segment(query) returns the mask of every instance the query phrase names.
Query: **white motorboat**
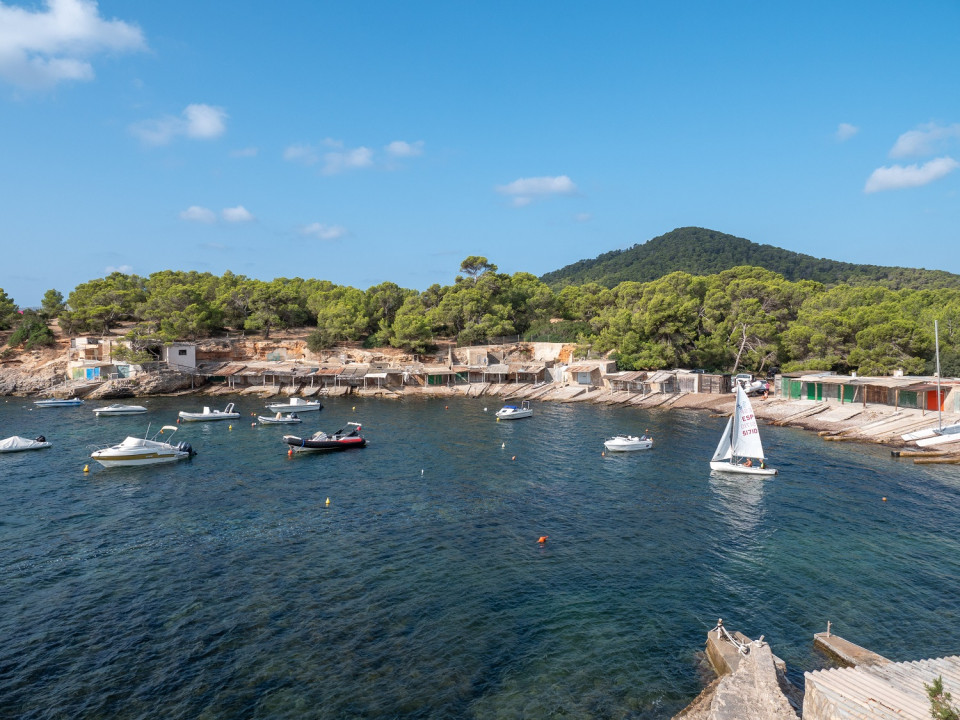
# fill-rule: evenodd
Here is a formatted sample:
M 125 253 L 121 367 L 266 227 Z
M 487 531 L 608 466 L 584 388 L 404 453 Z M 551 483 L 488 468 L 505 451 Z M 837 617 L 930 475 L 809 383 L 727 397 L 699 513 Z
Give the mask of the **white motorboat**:
M 141 414 L 147 412 L 147 407 L 136 405 L 112 404 L 110 405 L 92 410 L 98 417 L 102 415 L 120 415 Z
M 308 400 L 298 397 L 291 397 L 288 403 L 277 403 L 267 404 L 266 407 L 273 412 L 294 412 L 317 411 L 322 410 L 323 406 L 321 402 Z
M 84 404 L 84 400 L 75 397 L 68 399 L 63 399 L 53 398 L 34 401 L 34 404 L 38 407 L 67 407 L 76 406 Z
M 742 387 L 747 394 L 760 394 L 767 390 L 767 383 L 759 379 L 755 379 L 750 373 L 742 373 L 735 376 L 733 380 L 733 387 L 730 392 L 736 392 L 738 387 Z
M 47 448 L 51 447 L 51 443 L 47 442 L 44 436 L 41 435 L 34 439 L 25 438 L 20 436 L 13 436 L 0 441 L 0 453 L 8 453 Z
M 296 413 L 285 413 L 277 412 L 275 416 L 258 416 L 258 421 L 262 424 L 296 424 L 304 422 Z
M 530 417 L 534 414 L 529 401 L 523 400 L 520 407 L 512 405 L 506 405 L 495 413 L 498 419 L 518 419 Z
M 729 419 L 710 463 L 711 470 L 722 472 L 755 475 L 772 476 L 778 474 L 778 470 L 766 467 L 764 454 L 755 415 L 749 399 L 743 387 L 738 385 L 736 392 L 736 406 L 733 414 Z
M 607 450 L 613 452 L 624 452 L 651 449 L 653 440 L 645 434 L 640 437 L 620 434 L 613 437 L 605 441 L 604 445 Z
M 181 442 L 175 445 L 169 442 L 158 440 L 157 437 L 166 431 L 177 432 L 178 426 L 166 425 L 151 439 L 128 436 L 125 440 L 116 445 L 93 452 L 90 457 L 106 467 L 119 466 L 133 466 L 146 465 L 170 462 L 188 458 L 196 454 L 189 443 Z
M 214 421 L 236 419 L 240 417 L 240 413 L 234 411 L 234 403 L 229 403 L 224 410 L 212 410 L 207 406 L 204 407 L 202 412 L 193 412 L 179 411 L 179 417 L 184 421 L 189 422 Z

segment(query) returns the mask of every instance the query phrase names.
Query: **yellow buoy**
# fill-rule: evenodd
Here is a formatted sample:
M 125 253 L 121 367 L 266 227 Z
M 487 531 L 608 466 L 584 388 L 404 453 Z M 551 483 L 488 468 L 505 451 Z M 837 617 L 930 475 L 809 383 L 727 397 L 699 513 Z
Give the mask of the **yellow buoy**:
M 352 408 L 352 411 L 355 411 L 356 409 L 356 408 L 354 405 Z
M 331 498 L 327 497 L 325 503 L 326 506 L 329 506 L 331 503 L 330 499 Z
M 229 425 L 228 428 L 228 430 L 232 430 L 232 425 Z
M 84 474 L 89 472 L 89 465 L 85 465 L 83 469 Z

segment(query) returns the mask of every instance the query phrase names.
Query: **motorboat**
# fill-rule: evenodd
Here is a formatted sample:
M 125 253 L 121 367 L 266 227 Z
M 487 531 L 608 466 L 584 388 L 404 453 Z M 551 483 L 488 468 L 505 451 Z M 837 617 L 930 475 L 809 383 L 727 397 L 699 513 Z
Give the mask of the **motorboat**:
M 304 421 L 295 413 L 285 413 L 277 412 L 275 416 L 258 416 L 258 421 L 262 424 L 298 424 Z
M 92 410 L 96 416 L 107 415 L 120 415 L 141 414 L 147 412 L 147 407 L 136 405 L 114 404 Z
M 522 400 L 520 407 L 512 405 L 506 405 L 496 412 L 497 419 L 518 419 L 530 417 L 534 414 L 529 401 Z
M 735 411 L 728 421 L 710 463 L 711 470 L 720 472 L 767 476 L 778 475 L 777 469 L 766 467 L 765 458 L 756 418 L 751 404 L 746 392 L 742 386 L 737 386 Z
M 292 452 L 314 452 L 335 451 L 365 447 L 366 441 L 361 434 L 361 425 L 350 421 L 346 426 L 331 434 L 321 431 L 308 438 L 291 435 L 283 435 L 283 442 L 289 445 Z M 346 433 L 346 428 L 353 425 L 353 429 Z
M 47 448 L 51 447 L 51 443 L 47 442 L 44 436 L 41 435 L 34 439 L 25 438 L 20 436 L 13 436 L 0 441 L 0 453 L 8 453 Z
M 308 400 L 298 397 L 290 397 L 288 403 L 274 403 L 265 405 L 270 410 L 276 412 L 294 412 L 317 411 L 322 410 L 323 406 L 321 402 Z
M 53 398 L 34 401 L 34 404 L 38 407 L 69 407 L 83 405 L 85 400 L 74 397 L 69 399 L 63 399 Z
M 135 466 L 165 463 L 189 458 L 196 454 L 191 445 L 186 442 L 180 442 L 175 445 L 169 442 L 156 439 L 167 431 L 176 432 L 179 427 L 172 425 L 165 425 L 150 439 L 129 436 L 119 444 L 110 447 L 97 450 L 90 457 L 106 467 L 121 466 Z
M 750 373 L 742 373 L 735 376 L 733 380 L 733 387 L 730 392 L 736 392 L 737 388 L 743 388 L 747 395 L 754 394 L 761 394 L 767 390 L 767 383 L 759 379 L 755 379 Z
M 613 452 L 625 452 L 650 449 L 652 447 L 653 439 L 645 434 L 639 437 L 629 435 L 619 434 L 605 441 L 604 445 L 607 450 Z
M 193 412 L 179 411 L 179 418 L 184 421 L 189 422 L 214 421 L 236 419 L 240 417 L 240 413 L 234 411 L 234 403 L 228 403 L 224 410 L 212 410 L 207 406 L 204 407 L 202 412 Z

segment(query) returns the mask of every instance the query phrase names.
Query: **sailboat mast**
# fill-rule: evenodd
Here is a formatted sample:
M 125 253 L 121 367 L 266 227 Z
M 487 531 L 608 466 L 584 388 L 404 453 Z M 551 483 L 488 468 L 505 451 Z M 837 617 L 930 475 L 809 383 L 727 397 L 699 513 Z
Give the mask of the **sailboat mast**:
M 940 384 L 940 378 L 941 372 L 939 354 L 938 327 L 938 321 L 935 319 L 935 342 L 936 364 L 937 392 L 938 422 L 938 429 L 942 431 L 942 402 Z

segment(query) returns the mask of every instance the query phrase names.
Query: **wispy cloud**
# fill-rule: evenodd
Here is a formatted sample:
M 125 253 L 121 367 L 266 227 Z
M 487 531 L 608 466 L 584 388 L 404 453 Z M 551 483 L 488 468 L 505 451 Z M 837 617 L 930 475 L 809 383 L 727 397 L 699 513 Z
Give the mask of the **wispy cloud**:
M 164 145 L 179 137 L 204 140 L 217 138 L 226 131 L 226 120 L 228 116 L 223 108 L 202 104 L 191 104 L 186 107 L 179 117 L 169 115 L 154 119 L 145 120 L 130 126 L 130 131 L 148 145 Z
M 235 158 L 243 158 L 254 157 L 258 155 L 258 148 L 254 147 L 248 147 L 230 151 L 229 156 Z
M 930 155 L 940 151 L 953 140 L 960 139 L 960 123 L 944 126 L 933 123 L 929 123 L 920 126 L 916 129 L 901 134 L 889 154 L 892 158 L 912 157 Z
M 398 140 L 390 143 L 384 148 L 385 152 L 389 155 L 396 158 L 416 157 L 422 155 L 424 147 L 424 141 L 417 141 L 413 143 Z
M 210 224 L 216 222 L 216 215 L 212 210 L 199 206 L 191 206 L 178 214 L 181 220 Z
M 104 270 L 105 274 L 108 275 L 117 272 L 124 274 L 131 274 L 133 271 L 133 267 L 129 265 L 124 264 L 119 266 L 107 266 Z
M 64 80 L 88 81 L 94 79 L 95 74 L 89 58 L 103 52 L 137 51 L 146 49 L 146 43 L 139 26 L 118 20 L 105 20 L 100 17 L 97 3 L 92 0 L 47 0 L 43 10 L 35 11 L 0 3 L 0 77 L 12 84 L 26 88 L 51 87 Z
M 373 165 L 373 152 L 368 148 L 362 147 L 351 149 L 344 149 L 343 151 L 329 152 L 324 155 L 324 165 L 322 172 L 327 175 L 337 174 L 345 170 L 365 168 Z
M 522 207 L 530 204 L 534 198 L 558 195 L 569 195 L 577 193 L 577 187 L 567 175 L 547 177 L 520 178 L 506 185 L 496 186 L 496 192 L 513 197 L 512 204 L 516 207 Z
M 859 133 L 860 129 L 859 127 L 848 123 L 840 123 L 835 133 L 835 137 L 838 142 L 844 142 L 852 138 Z
M 583 212 L 575 215 L 574 220 L 579 223 L 585 223 L 591 221 L 593 216 L 589 213 Z
M 224 208 L 221 214 L 225 222 L 234 223 L 250 222 L 255 220 L 255 217 L 241 205 L 236 206 L 238 207 L 230 208 Z
M 313 237 L 323 240 L 333 240 L 345 236 L 347 232 L 346 228 L 334 225 L 332 226 L 315 222 L 301 228 L 300 231 L 301 235 Z
M 957 168 L 960 164 L 951 157 L 941 157 L 920 165 L 915 164 L 907 166 L 896 165 L 877 168 L 868 179 L 864 188 L 864 193 L 872 193 L 881 191 L 924 186 L 945 176 Z

